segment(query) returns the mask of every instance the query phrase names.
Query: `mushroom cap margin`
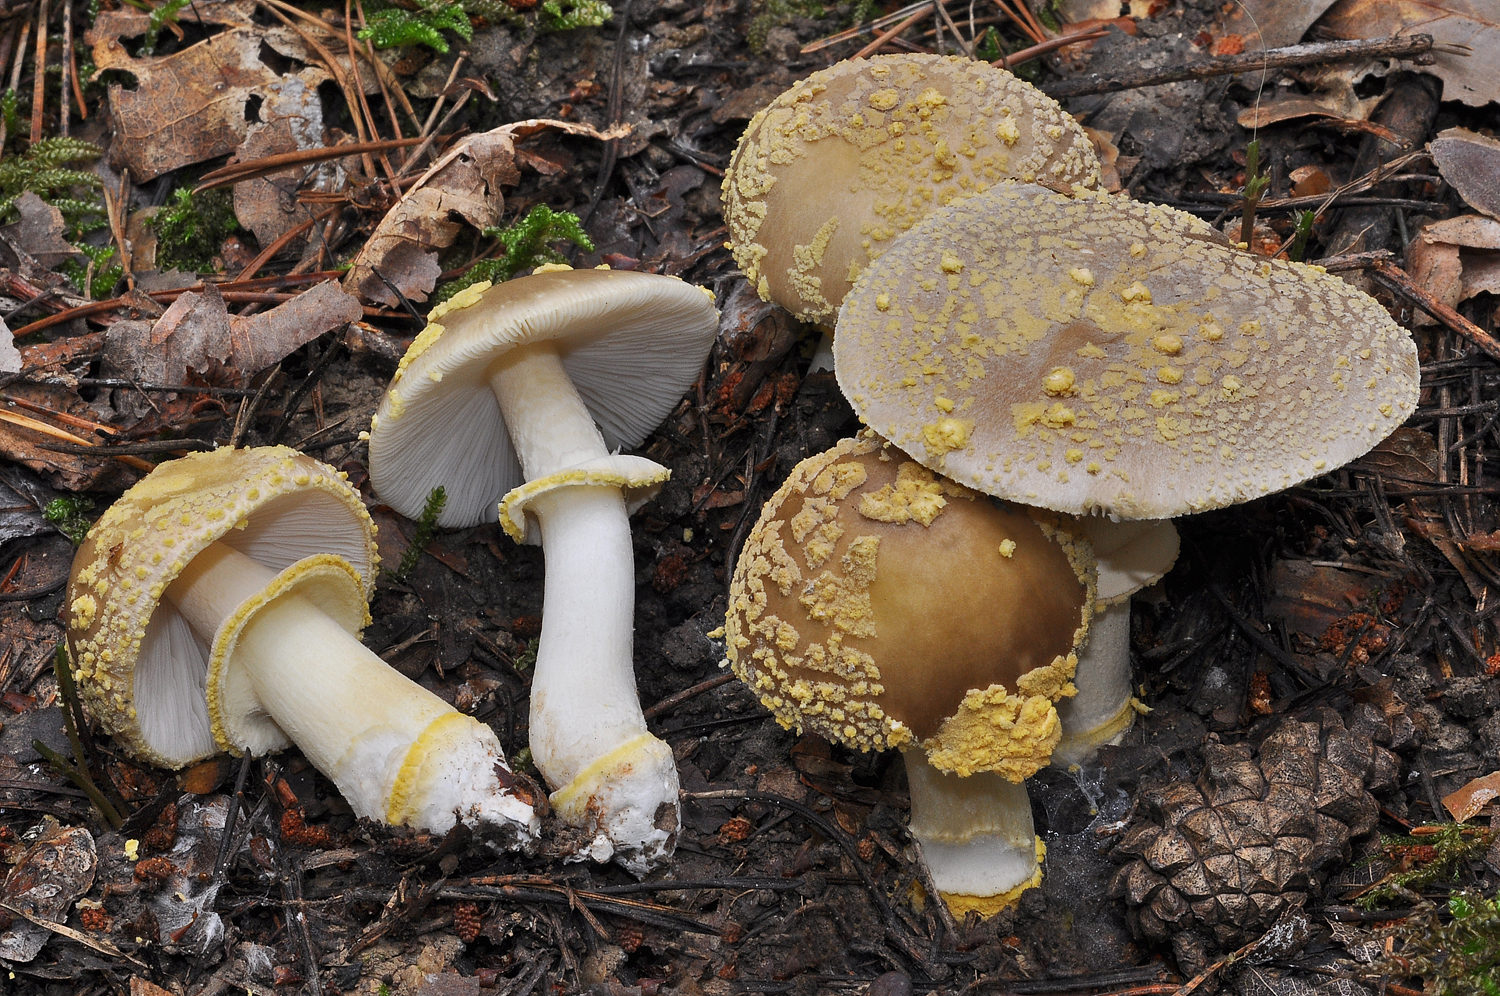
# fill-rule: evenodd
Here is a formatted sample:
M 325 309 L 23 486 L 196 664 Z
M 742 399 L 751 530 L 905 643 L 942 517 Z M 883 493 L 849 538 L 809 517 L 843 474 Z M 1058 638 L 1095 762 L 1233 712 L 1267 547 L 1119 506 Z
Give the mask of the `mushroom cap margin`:
M 92 527 L 72 563 L 64 611 L 68 647 L 81 698 L 89 713 L 132 754 L 154 764 L 175 768 L 216 753 L 203 694 L 207 660 L 167 659 L 169 641 L 163 640 L 164 616 L 177 614 L 161 595 L 191 559 L 213 542 L 222 541 L 278 572 L 313 552 L 328 552 L 347 559 L 361 577 L 366 598 L 373 590 L 378 559 L 372 523 L 362 501 L 337 470 L 286 446 L 195 453 L 163 464 L 123 494 Z M 162 712 L 137 696 L 137 682 L 149 667 L 165 667 L 196 684 Z M 174 722 L 185 707 L 195 708 L 188 721 L 199 724 L 191 749 L 163 754 L 159 724 Z M 278 522 L 293 534 L 279 537 L 271 527 Z

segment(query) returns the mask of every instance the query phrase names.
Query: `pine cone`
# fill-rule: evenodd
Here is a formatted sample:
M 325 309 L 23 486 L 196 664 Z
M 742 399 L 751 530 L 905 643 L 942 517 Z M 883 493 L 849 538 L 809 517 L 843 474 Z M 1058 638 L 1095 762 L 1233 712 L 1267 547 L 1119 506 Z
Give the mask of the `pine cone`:
M 1397 757 L 1362 733 L 1349 732 L 1334 711 L 1320 708 L 1309 720 L 1285 720 L 1263 741 L 1257 754 L 1249 745 L 1206 744 L 1204 768 L 1196 784 L 1177 782 L 1142 792 L 1132 821 L 1112 853 L 1124 863 L 1111 881 L 1112 896 L 1126 900 L 1130 925 L 1137 935 L 1159 941 L 1171 940 L 1180 960 L 1199 961 L 1206 938 L 1229 950 L 1263 935 L 1287 910 L 1303 906 L 1324 880 L 1323 869 L 1348 856 L 1351 840 L 1374 830 L 1379 808 L 1370 791 L 1394 788 L 1399 769 Z

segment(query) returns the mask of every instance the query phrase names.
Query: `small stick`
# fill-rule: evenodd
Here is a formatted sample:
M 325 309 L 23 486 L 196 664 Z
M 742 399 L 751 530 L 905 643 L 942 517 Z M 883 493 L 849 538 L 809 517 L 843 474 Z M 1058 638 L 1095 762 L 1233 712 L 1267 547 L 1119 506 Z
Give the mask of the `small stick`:
M 973 42 L 964 38 L 942 2 L 938 2 L 933 5 L 954 36 L 956 42 L 968 58 L 974 58 L 974 47 Z
M 338 212 L 341 208 L 337 205 L 323 213 L 309 218 L 285 232 L 262 250 L 235 278 L 236 282 L 244 281 L 253 277 L 256 272 L 264 266 L 283 248 L 314 225 Z
M 1013 67 L 1060 48 L 1076 43 L 1096 40 L 1108 34 L 1108 30 L 1101 28 L 1083 32 L 1059 36 L 1028 47 L 1006 56 L 993 63 L 1007 70 Z
M 1371 277 L 1412 302 L 1432 317 L 1470 341 L 1475 346 L 1494 360 L 1500 363 L 1500 343 L 1488 333 L 1447 305 L 1438 300 L 1414 283 L 1406 272 L 1387 260 L 1379 260 L 1366 269 Z
M 63 47 L 64 57 L 61 62 L 61 105 L 59 117 L 59 134 L 65 137 L 69 135 L 70 114 L 69 101 L 72 75 L 69 70 L 73 67 L 72 53 L 73 49 L 72 24 L 72 0 L 64 0 L 63 13 Z
M 655 719 L 673 709 L 684 702 L 728 683 L 736 678 L 733 672 L 719 675 L 664 698 L 646 710 L 643 715 L 647 721 Z
M 30 140 L 33 144 L 39 141 L 43 135 L 44 100 L 47 38 L 47 22 L 49 18 L 49 0 L 41 0 L 38 12 L 34 67 L 33 103 L 31 121 Z
M 924 17 L 929 11 L 932 4 L 928 4 L 889 30 L 879 35 L 871 42 L 854 54 L 851 59 L 865 58 L 875 53 L 889 41 L 906 31 Z
M 1379 57 L 1410 57 L 1429 53 L 1433 47 L 1433 36 L 1421 34 L 1401 37 L 1302 44 L 1233 56 L 1212 58 L 1172 68 L 1145 70 L 1104 77 L 1097 74 L 1046 84 L 1041 89 L 1055 99 L 1110 92 L 1265 69 L 1294 67 L 1356 58 Z

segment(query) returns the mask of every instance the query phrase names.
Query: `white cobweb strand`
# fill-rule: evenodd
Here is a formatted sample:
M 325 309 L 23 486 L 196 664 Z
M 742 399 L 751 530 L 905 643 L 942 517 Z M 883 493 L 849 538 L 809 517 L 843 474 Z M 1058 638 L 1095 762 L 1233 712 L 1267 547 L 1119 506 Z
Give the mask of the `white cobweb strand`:
M 1038 869 L 1035 837 L 1030 804 L 1024 784 L 1012 782 L 993 772 L 981 772 L 965 777 L 939 771 L 927 763 L 923 750 L 904 751 L 911 802 L 911 832 L 921 845 L 921 853 L 935 887 L 942 893 L 978 897 L 999 896 L 1031 880 Z
M 535 763 L 554 792 L 551 800 L 562 819 L 595 835 L 581 856 L 600 861 L 612 859 L 641 875 L 671 856 L 679 825 L 677 771 L 670 748 L 648 732 L 636 689 L 633 665 L 634 566 L 629 524 L 620 487 L 575 485 L 556 488 L 533 499 L 526 509 L 539 524 L 545 563 L 543 620 L 531 691 L 530 742 Z M 513 352 L 491 375 L 491 383 L 528 482 L 609 454 L 552 347 L 542 344 Z
M 408 774 L 405 821 L 433 831 L 447 831 L 458 821 L 515 828 L 523 839 L 536 834 L 536 817 L 530 806 L 506 792 L 495 767 L 506 767 L 500 746 L 491 729 L 461 714 L 427 690 L 402 676 L 306 599 L 288 594 L 261 608 L 241 632 L 230 666 L 249 678 L 238 686 L 250 694 L 245 700 L 224 702 L 227 712 L 269 716 L 317 769 L 332 780 L 357 815 L 388 822 L 393 792 L 415 745 L 425 762 Z M 211 634 L 249 598 L 266 588 L 276 573 L 223 544 L 214 544 L 196 558 L 164 593 L 198 634 Z M 437 737 L 423 738 L 438 720 L 451 721 Z M 434 764 L 435 749 L 441 743 L 442 759 Z
M 1078 651 L 1078 662 L 1073 681 L 1078 693 L 1073 697 L 1059 700 L 1056 705 L 1063 736 L 1052 753 L 1051 764 L 1064 767 L 1084 762 L 1103 744 L 1118 742 L 1129 728 L 1133 713 L 1128 715 L 1132 690 L 1129 648 L 1131 608 L 1129 598 L 1114 605 L 1096 607 L 1091 619 L 1087 644 Z

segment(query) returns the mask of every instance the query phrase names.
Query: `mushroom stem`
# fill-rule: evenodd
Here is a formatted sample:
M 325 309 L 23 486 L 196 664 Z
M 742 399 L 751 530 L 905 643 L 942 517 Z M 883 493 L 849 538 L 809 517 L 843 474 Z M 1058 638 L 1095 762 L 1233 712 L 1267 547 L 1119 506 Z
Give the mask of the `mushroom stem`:
M 965 777 L 939 771 L 929 764 L 922 750 L 904 750 L 911 803 L 910 831 L 920 844 L 922 858 L 941 897 L 958 918 L 973 909 L 987 918 L 1017 901 L 1023 891 L 1040 884 L 1043 845 L 1034 833 L 1031 808 L 1024 783 L 1011 782 L 995 772 L 981 772 Z
M 300 593 L 291 592 L 247 609 L 246 602 L 263 593 L 278 577 L 277 572 L 217 541 L 189 562 L 164 593 L 204 643 L 213 643 L 224 624 L 249 611 L 226 666 L 247 680 L 231 693 L 255 700 L 230 704 L 234 710 L 267 715 L 338 788 L 357 815 L 436 830 L 451 829 L 457 816 L 465 822 L 515 826 L 526 837 L 537 832 L 531 805 L 504 790 L 500 772 L 510 775 L 494 732 L 394 670 Z
M 1136 712 L 1132 704 L 1131 667 L 1129 655 L 1130 602 L 1128 598 L 1116 604 L 1095 606 L 1086 643 L 1078 652 L 1078 662 L 1073 681 L 1078 693 L 1074 697 L 1060 700 L 1056 705 L 1063 735 L 1053 751 L 1051 761 L 1053 766 L 1067 767 L 1085 762 L 1101 745 L 1119 742 L 1132 723 Z
M 640 875 L 671 854 L 678 825 L 678 778 L 670 747 L 648 732 L 636 689 L 633 662 L 634 571 L 630 529 L 621 487 L 580 483 L 541 492 L 525 506 L 541 532 L 546 574 L 542 628 L 531 690 L 530 739 L 534 761 L 553 791 L 552 804 L 563 820 L 598 832 L 587 853 L 600 862 L 613 856 L 628 869 Z M 528 483 L 610 455 L 600 434 L 550 343 L 512 350 L 490 373 L 490 381 Z

